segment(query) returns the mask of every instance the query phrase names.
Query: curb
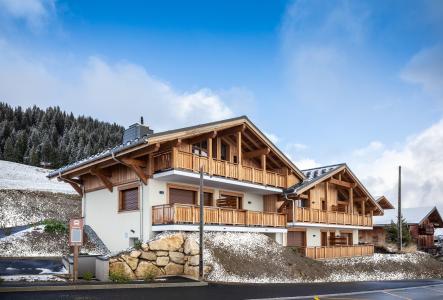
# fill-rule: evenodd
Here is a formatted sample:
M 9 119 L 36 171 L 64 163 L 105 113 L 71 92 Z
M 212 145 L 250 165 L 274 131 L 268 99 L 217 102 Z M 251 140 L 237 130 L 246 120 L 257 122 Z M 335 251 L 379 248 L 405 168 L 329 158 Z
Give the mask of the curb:
M 114 289 L 122 289 L 145 288 L 167 288 L 190 287 L 200 287 L 207 286 L 208 284 L 207 282 L 198 282 L 176 283 L 156 283 L 124 284 L 116 284 L 84 285 L 74 285 L 52 286 L 39 286 L 17 287 L 0 287 L 0 293 L 23 292 L 55 291 L 66 291 L 89 290 Z

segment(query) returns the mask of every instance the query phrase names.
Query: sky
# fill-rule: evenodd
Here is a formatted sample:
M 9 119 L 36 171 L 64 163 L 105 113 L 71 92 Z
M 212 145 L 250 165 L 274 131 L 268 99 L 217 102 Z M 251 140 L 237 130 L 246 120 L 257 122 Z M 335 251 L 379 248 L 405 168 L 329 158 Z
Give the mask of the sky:
M 406 206 L 443 204 L 443 1 L 151 1 L 112 1 L 0 0 L 0 100 L 13 105 L 46 107 L 55 105 L 79 115 L 87 115 L 126 126 L 138 121 L 141 114 L 154 131 L 158 131 L 243 115 L 247 116 L 275 142 L 295 163 L 300 169 L 346 162 L 374 195 L 386 195 L 392 202 L 396 201 L 398 164 L 403 167 L 403 199 Z

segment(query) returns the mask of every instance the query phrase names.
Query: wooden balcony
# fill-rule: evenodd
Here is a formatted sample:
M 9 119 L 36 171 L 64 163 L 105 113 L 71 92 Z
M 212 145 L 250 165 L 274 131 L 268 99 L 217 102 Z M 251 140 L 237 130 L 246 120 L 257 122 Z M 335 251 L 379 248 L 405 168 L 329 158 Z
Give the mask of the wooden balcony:
M 328 259 L 348 257 L 363 256 L 369 256 L 374 254 L 374 245 L 352 245 L 350 246 L 334 246 L 314 247 L 310 247 L 300 248 L 302 255 L 314 259 Z
M 226 161 L 209 158 L 182 151 L 171 151 L 173 150 L 154 155 L 154 172 L 164 171 L 170 169 L 182 169 L 197 172 L 199 171 L 200 166 L 203 166 L 204 172 L 208 174 L 218 176 L 240 180 L 247 182 L 282 188 L 287 188 L 287 176 L 271 171 L 245 166 L 239 167 L 238 163 L 233 163 Z
M 210 225 L 222 225 L 258 227 L 286 227 L 286 214 L 264 212 L 232 209 L 207 206 L 204 209 L 204 223 Z M 166 204 L 166 205 L 152 206 L 152 225 L 177 224 L 198 224 L 200 220 L 199 210 L 199 206 L 184 204 Z
M 295 222 L 318 223 L 329 224 L 344 225 L 359 226 L 372 227 L 373 225 L 371 216 L 367 216 L 342 212 L 334 211 L 326 211 L 317 209 L 297 207 L 295 209 Z M 291 215 L 288 222 L 292 222 L 292 217 Z M 289 213 L 292 214 L 291 210 Z

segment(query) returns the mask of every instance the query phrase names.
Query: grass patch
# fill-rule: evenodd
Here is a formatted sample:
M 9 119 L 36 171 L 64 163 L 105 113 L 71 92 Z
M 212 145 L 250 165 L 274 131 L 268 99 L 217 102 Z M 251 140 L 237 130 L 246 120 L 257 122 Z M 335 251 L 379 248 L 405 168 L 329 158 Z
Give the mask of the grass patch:
M 42 222 L 42 224 L 46 226 L 44 230 L 45 232 L 54 234 L 57 233 L 66 233 L 68 232 L 68 228 L 66 224 L 66 223 L 63 222 L 58 220 L 53 219 L 49 219 Z
M 112 282 L 119 283 L 126 283 L 130 281 L 130 279 L 124 272 L 120 271 L 114 271 L 109 273 L 109 278 Z
M 146 282 L 150 282 L 154 281 L 154 278 L 155 280 L 157 274 L 155 270 L 152 268 L 148 268 L 150 269 L 147 269 L 143 275 L 143 280 Z
M 86 272 L 84 273 L 82 278 L 87 281 L 91 281 L 92 280 L 94 276 L 92 272 Z

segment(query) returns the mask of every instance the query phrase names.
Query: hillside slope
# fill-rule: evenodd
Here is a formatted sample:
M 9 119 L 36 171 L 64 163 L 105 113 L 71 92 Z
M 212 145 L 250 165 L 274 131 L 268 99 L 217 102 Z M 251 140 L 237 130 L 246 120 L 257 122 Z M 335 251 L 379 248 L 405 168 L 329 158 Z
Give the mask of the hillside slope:
M 81 215 L 81 199 L 74 191 L 69 184 L 47 179 L 48 170 L 31 166 L 10 162 L 0 160 L 0 196 L 0 228 L 12 227 L 33 224 L 48 219 L 56 219 L 66 221 L 73 217 L 77 217 Z

